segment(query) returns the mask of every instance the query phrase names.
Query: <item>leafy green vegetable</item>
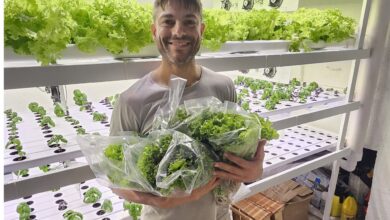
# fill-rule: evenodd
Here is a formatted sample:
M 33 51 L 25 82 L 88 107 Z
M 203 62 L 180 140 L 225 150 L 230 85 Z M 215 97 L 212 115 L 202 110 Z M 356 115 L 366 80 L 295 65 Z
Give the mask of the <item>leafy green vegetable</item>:
M 5 0 L 5 23 L 4 28 L 5 46 L 12 46 L 15 52 L 19 54 L 33 55 L 42 65 L 47 65 L 51 63 L 55 63 L 57 59 L 61 58 L 60 52 L 65 49 L 71 38 L 71 34 L 75 26 L 75 22 L 71 18 L 69 14 L 62 6 L 62 5 L 69 1 L 61 0 L 53 0 L 49 1 L 39 0 Z
M 12 111 L 12 109 L 9 109 L 5 111 L 4 112 L 10 121 L 6 127 L 7 127 L 9 131 L 8 142 L 6 143 L 5 148 L 7 148 L 12 144 L 14 144 L 17 150 L 19 147 L 21 150 L 22 146 L 20 145 L 20 141 L 17 137 L 17 130 L 16 124 L 20 123 L 23 119 L 15 112 Z
M 105 98 L 105 102 L 108 103 L 110 103 L 111 106 L 114 106 L 116 102 L 119 97 L 119 94 L 115 94 L 114 96 L 110 96 Z
M 322 40 L 328 43 L 333 42 L 339 42 L 354 36 L 356 22 L 351 18 L 342 15 L 340 10 L 336 9 L 327 9 L 325 10 L 301 8 L 292 13 L 286 13 L 275 10 L 252 10 L 247 12 L 231 11 L 226 11 L 219 9 L 206 9 L 204 12 L 204 19 L 207 28 L 204 35 L 203 45 L 208 48 L 215 50 L 227 41 L 258 40 L 291 40 L 290 51 L 298 51 L 301 47 L 306 50 L 310 50 L 307 41 L 317 42 Z
M 247 101 L 243 101 L 241 105 L 241 106 L 244 110 L 249 111 L 250 110 L 249 103 Z
M 39 104 L 35 102 L 31 102 L 28 106 L 28 108 L 31 110 L 29 111 L 36 112 L 38 111 Z
M 48 145 L 55 144 L 60 144 L 60 142 L 65 143 L 69 142 L 67 141 L 68 140 L 64 138 L 63 135 L 53 135 L 48 142 Z
M 59 103 L 56 103 L 55 105 L 54 112 L 57 117 L 63 117 L 65 116 L 65 112 L 64 111 Z
M 22 145 L 15 145 L 15 149 L 19 152 L 23 149 Z
M 87 190 L 84 196 L 83 202 L 86 203 L 95 203 L 101 198 L 101 194 L 100 190 L 95 187 L 91 187 L 88 191 Z
M 152 42 L 152 36 L 150 32 L 150 25 L 152 21 L 152 17 L 151 8 L 142 6 L 135 1 L 119 0 L 94 0 L 90 7 L 88 9 L 88 13 L 92 14 L 91 19 L 88 23 L 76 17 L 77 20 L 82 22 L 78 28 L 79 34 L 75 39 L 79 48 L 85 51 L 93 51 L 96 45 L 100 45 L 108 51 L 114 54 L 119 54 L 125 52 L 125 50 L 132 52 L 138 52 L 143 47 Z
M 12 109 L 8 109 L 3 112 L 8 116 L 10 116 L 12 113 L 13 112 Z
M 169 196 L 176 192 L 180 193 L 187 192 L 202 185 L 210 178 L 212 166 L 206 149 L 196 141 L 183 134 L 165 129 L 164 131 L 154 132 L 131 148 L 125 148 L 134 150 L 129 155 L 127 162 L 134 164 L 136 170 L 131 170 L 125 173 L 124 150 L 125 145 L 113 143 L 104 148 L 104 155 L 107 159 L 100 165 L 110 171 L 107 175 L 111 183 L 124 187 L 129 187 L 134 189 L 145 190 L 161 195 Z M 207 164 L 207 171 L 204 170 Z
M 112 204 L 111 200 L 107 199 L 106 198 L 103 202 L 103 203 L 101 207 L 102 211 L 103 210 L 107 213 L 111 213 L 113 210 Z
M 272 126 L 272 122 L 267 119 L 263 118 L 256 114 L 252 114 L 253 117 L 257 119 L 260 123 L 262 127 L 261 130 L 261 138 L 264 139 L 268 140 L 277 139 L 279 138 L 279 134 L 278 134 L 277 130 L 275 130 Z
M 123 171 L 124 169 L 125 163 L 123 162 L 124 158 L 124 145 L 122 144 L 118 144 L 112 143 L 105 148 L 103 152 L 105 156 L 110 161 L 104 161 L 106 162 L 102 164 L 103 167 L 107 167 L 107 169 L 111 171 L 107 174 L 108 179 L 114 184 L 124 187 L 128 186 L 132 186 L 131 184 L 126 178 Z M 112 168 L 115 167 L 114 169 Z
M 298 78 L 292 78 L 290 81 L 290 85 L 293 86 L 300 86 L 301 85 L 301 81 L 300 83 L 299 80 L 296 79 Z
M 103 48 L 113 54 L 120 54 L 126 52 L 137 52 L 142 48 L 153 42 L 149 27 L 152 23 L 152 7 L 140 4 L 134 0 L 6 0 L 4 14 L 4 42 L 6 47 L 12 47 L 16 54 L 33 55 L 37 61 L 44 65 L 53 64 L 62 57 L 62 51 L 70 44 L 75 44 L 80 51 L 87 53 L 93 53 L 99 48 Z M 301 8 L 291 14 L 274 10 L 228 11 L 220 9 L 204 9 L 203 19 L 207 27 L 204 34 L 202 45 L 214 51 L 227 41 L 258 40 L 291 40 L 290 51 L 297 51 L 301 48 L 309 50 L 308 41 L 315 42 L 321 41 L 330 42 L 339 42 L 354 36 L 356 22 L 351 18 L 342 15 L 339 9 L 329 9 L 323 10 Z
M 14 137 L 16 138 L 11 138 L 7 143 L 5 146 L 6 150 L 10 145 L 14 144 L 12 145 L 15 145 L 15 148 L 19 148 L 19 145 L 21 148 L 21 142 L 18 138 Z
M 39 169 L 43 171 L 45 173 L 50 171 L 50 165 L 41 165 L 43 166 L 39 166 Z
M 208 146 L 213 155 L 213 161 L 220 161 L 229 162 L 224 156 L 225 151 L 245 159 L 251 159 L 257 151 L 258 142 L 260 137 L 268 140 L 279 137 L 276 130 L 271 127 L 271 122 L 259 117 L 257 114 L 241 114 L 231 110 L 221 107 L 221 110 L 216 106 L 210 106 L 193 113 L 178 126 L 174 129 L 186 134 L 195 139 Z M 227 182 L 214 191 L 217 200 L 226 200 L 227 194 L 237 186 L 233 183 Z M 170 163 L 168 171 L 188 166 L 188 162 L 182 158 L 178 157 Z M 203 168 L 210 171 L 213 168 L 207 166 Z M 181 182 L 176 182 L 177 186 L 180 187 Z
M 86 134 L 86 130 L 84 128 L 80 127 L 79 128 L 78 127 L 76 131 L 78 135 L 81 135 Z
M 73 99 L 74 100 L 76 105 L 80 106 L 80 111 L 85 110 L 87 105 L 88 105 L 87 95 L 84 93 L 83 93 L 78 89 L 77 89 L 73 91 L 74 96 Z
M 251 117 L 246 117 L 240 114 L 232 113 L 214 112 L 206 109 L 192 119 L 188 124 L 188 134 L 195 139 L 207 144 L 211 144 L 214 150 L 222 159 L 223 152 L 227 151 L 246 158 L 251 158 L 257 149 L 257 143 L 259 136 L 260 124 Z
M 294 32 L 297 36 L 302 45 L 305 50 L 310 50 L 306 44 L 305 40 L 309 40 L 313 42 L 318 42 L 321 40 L 325 42 L 339 42 L 346 39 L 353 37 L 355 30 L 355 22 L 352 18 L 346 17 L 342 15 L 340 10 L 336 9 L 328 9 L 324 10 L 299 8 L 296 12 L 292 13 L 290 19 L 292 20 L 291 25 L 292 32 Z
M 42 117 L 46 115 L 46 109 L 45 111 L 44 107 L 40 106 L 37 108 L 37 113 Z
M 249 95 L 249 90 L 245 88 L 241 90 L 241 93 L 245 95 Z M 249 83 L 248 82 L 248 84 L 249 84 Z
M 114 161 L 123 161 L 124 156 L 123 153 L 123 145 L 119 144 L 110 144 L 104 151 L 104 155 L 108 158 Z
M 230 16 L 226 12 L 226 11 L 220 9 L 216 9 L 214 10 L 204 10 L 203 14 L 203 18 L 205 23 L 207 27 L 204 33 L 202 43 L 205 47 L 210 49 L 212 50 L 216 50 L 220 48 L 222 43 L 226 42 L 228 40 L 227 35 L 226 33 L 230 31 L 230 26 L 229 22 Z
M 29 220 L 30 218 L 31 209 L 27 203 L 26 202 L 23 202 L 19 203 L 16 209 L 16 210 L 19 215 L 19 219 L 22 220 Z
M 166 135 L 161 137 L 158 143 L 152 143 L 145 146 L 143 151 L 142 153 L 139 157 L 137 162 L 137 166 L 139 169 L 141 173 L 154 188 L 156 187 L 156 174 L 157 176 L 158 165 L 164 156 L 170 144 L 172 139 L 172 135 Z
M 189 117 L 189 115 L 186 111 L 185 108 L 181 107 L 178 107 L 176 110 L 176 111 L 172 118 L 169 122 L 169 127 L 174 127 L 180 122 L 184 120 Z
M 248 115 L 248 116 L 236 113 L 224 112 L 207 108 L 204 108 L 201 112 L 197 113 L 185 120 L 182 125 L 174 128 L 205 144 L 213 146 L 213 151 L 220 155 L 222 155 L 225 151 L 233 153 L 242 157 L 251 158 L 256 150 L 259 137 L 260 127 L 261 129 L 261 138 L 269 140 L 274 139 L 278 137 L 276 130 L 272 128 L 272 123 L 268 120 L 264 119 L 253 113 Z
M 269 99 L 271 100 L 267 100 L 265 104 L 265 108 L 268 110 L 273 110 L 277 108 L 275 107 L 277 103 L 277 101 L 275 100 Z
M 22 118 L 18 116 L 16 117 L 15 117 L 11 119 L 11 123 L 16 124 L 22 121 Z
M 130 216 L 135 220 L 141 215 L 142 205 L 136 203 L 125 201 L 124 200 L 123 205 L 124 210 L 127 210 Z
M 105 113 L 100 113 L 95 111 L 94 113 L 93 111 L 93 121 L 106 121 L 107 119 L 107 117 Z
M 19 170 L 14 173 L 19 177 L 22 176 L 22 177 L 28 175 L 29 173 L 28 169 L 21 169 L 23 170 Z
M 301 99 L 301 103 L 304 99 L 305 101 L 305 103 L 308 96 L 310 96 L 311 92 L 309 88 L 305 87 L 303 89 L 302 87 L 299 93 L 299 98 Z
M 271 96 L 273 91 L 272 88 L 266 88 L 266 90 L 265 88 L 261 97 L 262 100 L 264 100 L 270 97 Z
M 68 118 L 64 119 L 68 122 L 69 122 L 73 125 L 77 125 L 81 123 L 79 121 L 75 119 L 70 117 L 71 118 Z
M 314 82 L 311 82 L 308 87 L 308 89 L 310 92 L 313 91 L 319 87 L 318 83 Z
M 42 127 L 46 126 L 55 127 L 55 123 L 51 118 L 50 116 L 45 116 L 41 119 L 40 126 Z
M 18 153 L 19 156 L 25 156 L 26 154 L 26 152 L 19 150 Z
M 81 213 L 73 211 L 74 210 L 70 210 L 66 211 L 63 215 L 64 219 L 67 220 L 83 220 L 83 215 Z
M 123 53 L 126 49 L 131 52 L 138 52 L 143 47 L 152 42 L 152 36 L 150 32 L 150 25 L 152 22 L 152 12 L 151 7 L 140 5 L 137 1 L 117 0 L 53 0 L 49 1 L 43 0 L 5 0 L 5 26 L 4 30 L 5 42 L 5 46 L 11 46 L 17 54 L 33 55 L 37 61 L 45 65 L 56 63 L 56 60 L 62 57 L 61 52 L 66 48 L 68 44 L 75 43 L 82 52 L 93 53 L 99 46 L 114 54 Z

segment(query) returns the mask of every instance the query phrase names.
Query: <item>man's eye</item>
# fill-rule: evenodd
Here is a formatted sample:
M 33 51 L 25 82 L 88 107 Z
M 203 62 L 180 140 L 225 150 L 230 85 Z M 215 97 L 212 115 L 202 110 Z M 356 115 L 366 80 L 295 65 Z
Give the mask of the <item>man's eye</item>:
M 190 26 L 196 25 L 198 23 L 194 20 L 186 20 L 184 23 L 185 25 Z
M 175 23 L 175 21 L 171 20 L 164 20 L 162 23 L 165 25 L 174 25 Z

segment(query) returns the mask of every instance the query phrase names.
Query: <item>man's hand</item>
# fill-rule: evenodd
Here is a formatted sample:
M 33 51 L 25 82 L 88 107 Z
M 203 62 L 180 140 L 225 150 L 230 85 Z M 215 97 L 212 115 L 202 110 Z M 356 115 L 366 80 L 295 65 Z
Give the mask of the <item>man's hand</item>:
M 198 200 L 219 185 L 220 181 L 218 178 L 215 177 L 211 180 L 205 185 L 192 191 L 190 195 L 183 197 L 161 197 L 154 195 L 150 193 L 139 192 L 125 189 L 113 188 L 112 190 L 115 194 L 128 201 L 131 201 L 137 203 L 149 205 L 154 206 L 160 208 L 171 208 L 190 202 Z
M 214 166 L 219 169 L 215 171 L 215 176 L 223 179 L 230 180 L 237 182 L 241 182 L 248 183 L 253 182 L 257 180 L 262 176 L 263 170 L 264 151 L 264 147 L 266 143 L 266 140 L 260 140 L 258 143 L 257 151 L 253 159 L 249 160 L 244 159 L 228 153 L 223 154 L 227 159 L 234 164 L 229 164 L 221 162 L 214 163 Z

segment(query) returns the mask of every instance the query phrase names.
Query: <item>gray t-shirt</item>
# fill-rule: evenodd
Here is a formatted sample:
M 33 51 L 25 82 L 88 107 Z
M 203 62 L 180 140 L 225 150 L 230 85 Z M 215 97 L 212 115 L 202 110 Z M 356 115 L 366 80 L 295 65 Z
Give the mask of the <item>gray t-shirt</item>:
M 147 133 L 152 127 L 153 120 L 156 112 L 161 104 L 165 101 L 163 98 L 168 91 L 168 87 L 160 85 L 153 81 L 150 73 L 139 80 L 132 86 L 121 94 L 120 95 L 112 114 L 110 131 L 110 135 L 117 135 L 121 131 L 135 131 L 141 134 Z M 236 94 L 234 85 L 232 81 L 229 77 L 216 73 L 202 66 L 202 72 L 200 80 L 191 86 L 185 88 L 183 94 L 181 102 L 185 100 L 211 96 L 215 97 L 222 101 L 227 101 L 236 102 Z
M 122 131 L 134 131 L 145 135 L 152 127 L 155 114 L 159 107 L 164 101 L 163 97 L 169 91 L 168 87 L 160 85 L 153 81 L 150 73 L 139 80 L 132 86 L 121 94 L 114 108 L 111 119 L 110 135 L 118 135 Z M 218 207 L 218 212 L 212 192 L 200 199 L 171 209 L 162 209 L 145 205 L 142 211 L 141 219 L 146 220 L 202 220 L 229 219 L 228 211 L 228 207 Z M 218 74 L 202 66 L 202 72 L 200 80 L 191 86 L 185 88 L 183 94 L 181 102 L 185 100 L 204 97 L 213 96 L 217 98 L 221 101 L 227 101 L 236 102 L 236 94 L 234 85 L 231 79 L 226 76 Z

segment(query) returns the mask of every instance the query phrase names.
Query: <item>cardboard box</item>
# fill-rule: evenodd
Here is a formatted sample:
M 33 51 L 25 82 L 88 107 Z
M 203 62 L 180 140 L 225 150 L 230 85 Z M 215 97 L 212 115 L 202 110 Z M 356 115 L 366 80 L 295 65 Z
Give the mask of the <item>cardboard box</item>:
M 233 204 L 232 204 L 231 208 L 233 215 L 233 220 L 282 220 L 282 213 L 284 204 L 271 200 L 260 193 L 253 196 Z
M 308 218 L 309 207 L 310 201 L 313 197 L 313 193 L 310 189 L 295 182 L 290 180 L 280 184 L 272 187 L 263 192 L 262 193 L 269 198 L 275 201 L 285 204 L 283 212 L 283 220 L 307 220 Z

